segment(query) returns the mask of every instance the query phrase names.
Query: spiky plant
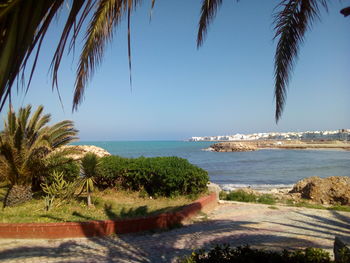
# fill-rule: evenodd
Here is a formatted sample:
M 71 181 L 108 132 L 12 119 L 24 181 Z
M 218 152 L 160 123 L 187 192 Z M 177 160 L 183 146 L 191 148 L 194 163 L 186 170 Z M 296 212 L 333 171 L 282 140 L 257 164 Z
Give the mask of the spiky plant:
M 10 204 L 23 202 L 30 198 L 30 194 L 33 180 L 38 176 L 41 175 L 46 168 L 46 162 L 49 157 L 57 155 L 55 149 L 76 139 L 77 130 L 75 130 L 72 121 L 62 121 L 49 127 L 50 115 L 48 114 L 43 115 L 43 106 L 39 106 L 31 116 L 31 104 L 24 108 L 20 108 L 17 115 L 11 108 L 8 113 L 7 118 L 4 123 L 4 129 L 0 135 L 0 169 L 1 179 L 8 182 L 11 186 L 5 199 L 5 206 Z M 26 193 L 24 197 L 18 196 L 21 192 Z M 65 155 L 64 150 L 60 154 Z M 24 190 L 19 192 L 17 188 Z M 12 199 L 18 200 L 12 203 Z
M 92 153 L 88 153 L 82 158 L 81 163 L 81 176 L 79 184 L 80 184 L 79 189 L 80 187 L 79 194 L 80 194 L 85 191 L 87 196 L 87 202 L 88 206 L 92 206 L 91 197 L 92 192 L 94 191 L 94 186 L 95 182 L 94 178 L 98 175 L 99 171 L 99 167 L 100 163 L 98 158 L 96 154 Z

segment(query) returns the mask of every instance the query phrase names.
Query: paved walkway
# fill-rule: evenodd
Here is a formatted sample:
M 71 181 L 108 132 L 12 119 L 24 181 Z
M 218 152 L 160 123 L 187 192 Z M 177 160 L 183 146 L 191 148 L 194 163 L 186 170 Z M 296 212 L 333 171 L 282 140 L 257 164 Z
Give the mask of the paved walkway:
M 202 221 L 169 231 L 151 233 L 135 234 L 129 234 L 112 237 L 84 239 L 38 240 L 10 240 L 4 239 L 0 240 L 0 262 L 175 262 L 177 257 L 190 254 L 193 248 L 208 247 L 216 243 L 229 243 L 234 246 L 250 244 L 256 247 L 273 249 L 315 247 L 323 248 L 332 251 L 334 236 L 339 235 L 348 240 L 350 233 L 350 213 L 333 211 L 286 207 L 280 207 L 273 209 L 266 205 L 240 203 L 220 204 L 207 218 L 197 219 Z

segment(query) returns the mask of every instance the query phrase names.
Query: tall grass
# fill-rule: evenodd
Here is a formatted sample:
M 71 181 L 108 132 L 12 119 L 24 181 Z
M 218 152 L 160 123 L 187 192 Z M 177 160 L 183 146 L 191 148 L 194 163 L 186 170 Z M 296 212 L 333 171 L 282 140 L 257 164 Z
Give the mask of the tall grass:
M 270 194 L 255 195 L 255 194 L 244 192 L 246 191 L 240 190 L 236 190 L 238 191 L 232 191 L 228 193 L 227 193 L 223 191 L 220 193 L 220 199 L 232 201 L 246 202 L 259 203 L 272 205 L 276 203 L 276 200 L 274 196 Z

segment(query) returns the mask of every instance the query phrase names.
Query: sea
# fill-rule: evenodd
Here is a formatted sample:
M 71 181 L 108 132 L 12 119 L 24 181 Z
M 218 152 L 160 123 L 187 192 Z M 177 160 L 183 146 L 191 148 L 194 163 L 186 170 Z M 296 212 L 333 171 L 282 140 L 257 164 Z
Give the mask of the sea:
M 350 176 L 350 151 L 334 150 L 289 150 L 267 149 L 250 152 L 212 152 L 204 150 L 215 142 L 162 141 L 82 141 L 74 144 L 79 145 L 94 145 L 105 149 L 112 154 L 127 157 L 137 157 L 176 156 L 188 159 L 192 163 L 208 171 L 210 181 L 219 185 L 223 190 L 231 190 L 244 187 L 250 187 L 257 190 L 269 190 L 275 188 L 290 188 L 298 181 L 304 178 L 312 176 L 318 176 L 322 178 L 332 176 Z

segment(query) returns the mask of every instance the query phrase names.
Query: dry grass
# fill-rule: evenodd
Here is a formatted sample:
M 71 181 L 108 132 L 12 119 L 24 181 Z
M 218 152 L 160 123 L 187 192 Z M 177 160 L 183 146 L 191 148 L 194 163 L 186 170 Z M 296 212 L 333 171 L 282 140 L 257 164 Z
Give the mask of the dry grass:
M 179 209 L 183 206 L 192 202 L 195 198 L 186 197 L 168 198 L 163 197 L 155 199 L 145 196 L 141 193 L 137 192 L 106 190 L 106 191 L 94 193 L 93 199 L 94 207 L 87 207 L 85 198 L 74 199 L 69 201 L 64 201 L 61 205 L 54 207 L 49 211 L 45 211 L 43 198 L 33 200 L 24 204 L 14 207 L 8 207 L 1 210 L 0 217 L 0 222 L 5 223 L 43 222 L 79 222 L 93 220 L 117 219 L 144 216 L 158 214 L 164 212 L 175 211 Z

